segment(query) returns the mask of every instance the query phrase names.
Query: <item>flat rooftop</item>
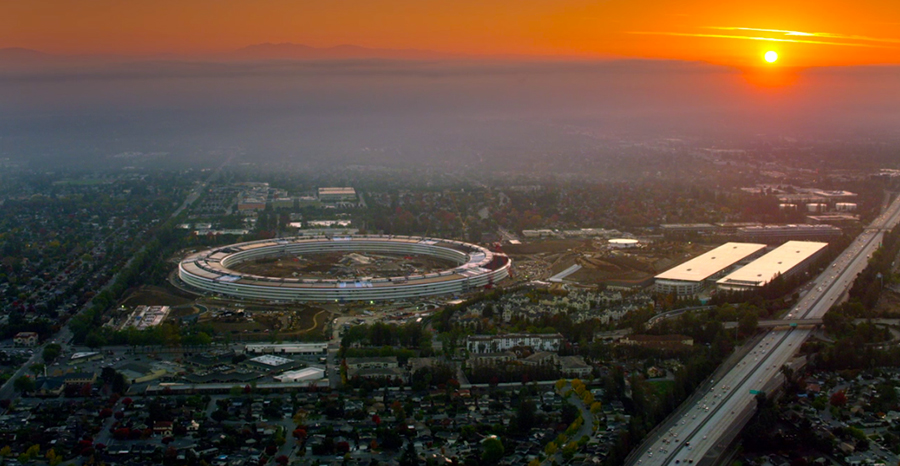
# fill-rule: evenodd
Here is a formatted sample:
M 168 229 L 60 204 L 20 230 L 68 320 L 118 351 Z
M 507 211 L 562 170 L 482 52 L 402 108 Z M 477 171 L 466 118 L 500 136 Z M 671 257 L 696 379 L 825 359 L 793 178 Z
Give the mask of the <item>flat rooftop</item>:
M 285 365 L 293 363 L 293 360 L 277 356 L 269 355 L 264 355 L 252 358 L 251 357 L 250 361 L 272 367 L 276 367 Z
M 274 377 L 278 380 L 292 380 L 304 378 L 324 378 L 324 369 L 313 367 L 306 367 L 308 368 L 284 372 Z
M 738 270 L 717 281 L 719 285 L 763 286 L 780 274 L 785 274 L 826 247 L 829 243 L 802 241 L 789 241 Z
M 729 242 L 710 251 L 657 275 L 655 279 L 699 282 L 706 279 L 765 248 L 765 244 Z
M 320 195 L 326 194 L 339 195 L 355 195 L 355 188 L 351 187 L 319 187 L 318 191 Z

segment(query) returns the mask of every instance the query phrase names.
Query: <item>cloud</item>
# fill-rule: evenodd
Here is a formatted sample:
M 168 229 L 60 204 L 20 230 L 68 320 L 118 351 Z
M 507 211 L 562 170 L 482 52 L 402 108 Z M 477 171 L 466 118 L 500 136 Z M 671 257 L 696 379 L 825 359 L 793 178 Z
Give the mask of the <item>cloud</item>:
M 855 47 L 878 48 L 894 48 L 894 47 L 870 44 L 865 44 L 816 40 L 777 38 L 767 37 L 718 34 L 687 33 L 657 31 L 630 31 L 626 34 L 647 35 L 653 35 L 685 37 L 713 38 L 776 42 L 842 46 Z
M 757 28 L 737 27 L 707 27 L 707 29 L 734 31 L 767 32 L 774 33 L 779 33 L 788 36 L 815 37 L 831 39 L 858 41 L 886 43 L 900 43 L 900 39 L 884 38 L 878 38 L 865 36 L 840 34 L 820 32 L 807 32 L 787 30 Z

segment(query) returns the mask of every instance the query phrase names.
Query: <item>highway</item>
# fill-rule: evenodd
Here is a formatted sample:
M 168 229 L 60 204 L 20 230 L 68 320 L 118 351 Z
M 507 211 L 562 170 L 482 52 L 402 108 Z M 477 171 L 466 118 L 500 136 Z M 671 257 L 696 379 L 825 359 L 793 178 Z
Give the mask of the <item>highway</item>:
M 720 379 L 708 381 L 672 416 L 655 430 L 628 458 L 627 464 L 644 466 L 697 464 L 706 465 L 715 463 L 733 437 L 752 416 L 755 409 L 755 393 L 778 387 L 780 368 L 789 362 L 812 330 L 806 327 L 770 331 Z M 812 288 L 784 318 L 796 321 L 818 321 L 848 291 L 856 277 L 866 266 L 870 257 L 880 247 L 882 235 L 900 221 L 900 196 L 817 278 Z

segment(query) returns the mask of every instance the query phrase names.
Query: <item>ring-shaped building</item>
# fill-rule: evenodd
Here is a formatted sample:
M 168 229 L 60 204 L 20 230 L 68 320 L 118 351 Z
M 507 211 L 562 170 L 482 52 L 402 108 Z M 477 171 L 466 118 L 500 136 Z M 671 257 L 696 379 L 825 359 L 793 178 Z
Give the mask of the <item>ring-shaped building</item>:
M 323 302 L 328 301 L 377 301 L 463 293 L 490 286 L 508 277 L 511 263 L 508 257 L 474 244 L 437 238 L 384 235 L 353 235 L 328 237 L 296 237 L 246 242 L 207 250 L 190 255 L 180 262 L 178 273 L 180 279 L 190 286 L 203 291 L 244 298 L 275 300 Z M 361 277 L 349 279 L 270 277 L 238 272 L 230 268 L 242 262 L 294 255 L 320 254 L 333 252 L 382 253 L 401 255 L 424 255 L 450 261 L 457 265 L 453 268 L 429 273 L 387 277 Z

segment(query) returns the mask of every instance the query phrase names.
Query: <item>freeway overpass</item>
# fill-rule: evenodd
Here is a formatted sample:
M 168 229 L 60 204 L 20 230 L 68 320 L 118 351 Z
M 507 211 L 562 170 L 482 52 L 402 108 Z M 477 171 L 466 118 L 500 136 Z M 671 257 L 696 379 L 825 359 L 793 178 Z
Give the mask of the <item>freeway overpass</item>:
M 814 286 L 786 316 L 787 328 L 771 330 L 754 344 L 723 376 L 708 381 L 668 419 L 650 434 L 643 444 L 633 451 L 626 461 L 628 465 L 654 466 L 713 465 L 752 415 L 755 409 L 755 394 L 761 391 L 769 391 L 780 383 L 779 369 L 791 360 L 800 346 L 811 332 L 811 328 L 851 286 L 856 277 L 866 266 L 871 255 L 880 245 L 884 232 L 895 226 L 900 218 L 900 196 L 815 280 Z M 792 322 L 797 322 L 799 327 L 790 327 Z
M 789 327 L 812 326 L 823 325 L 822 318 L 817 319 L 785 319 L 763 320 L 758 321 L 757 328 L 770 328 Z M 732 329 L 738 326 L 738 322 L 724 322 L 723 325 L 725 329 Z
M 763 320 L 758 321 L 757 327 L 760 328 L 799 327 L 804 326 L 818 326 L 823 324 L 823 318 L 808 318 L 806 319 L 785 319 Z M 871 319 L 857 318 L 852 321 L 857 324 L 864 323 L 870 323 L 883 326 L 900 326 L 900 319 Z M 732 329 L 738 326 L 738 322 L 725 322 L 723 327 Z

